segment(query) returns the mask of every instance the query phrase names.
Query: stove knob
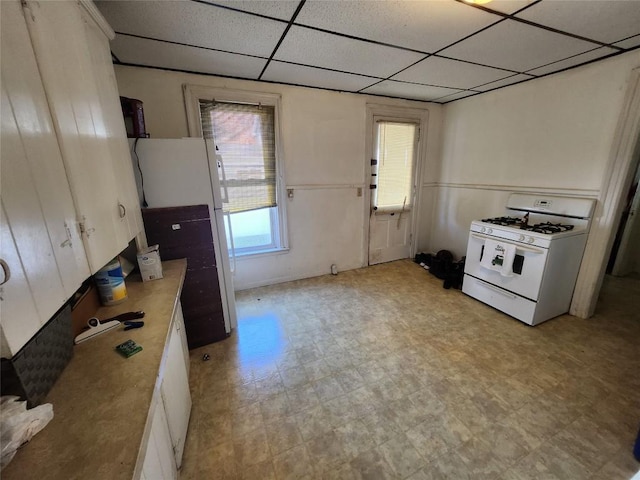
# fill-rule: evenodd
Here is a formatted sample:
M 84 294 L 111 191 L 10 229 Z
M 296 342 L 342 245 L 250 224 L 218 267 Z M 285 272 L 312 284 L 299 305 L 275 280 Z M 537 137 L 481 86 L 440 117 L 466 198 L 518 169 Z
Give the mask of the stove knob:
M 527 240 L 528 243 L 532 243 L 534 242 L 534 238 L 533 237 L 529 237 Z
M 481 231 L 483 234 L 486 230 L 486 228 L 485 227 L 481 227 Z
M 525 236 L 524 235 L 520 235 L 519 238 L 520 241 L 524 241 L 525 240 Z
M 491 234 L 493 232 L 492 228 L 488 228 L 487 233 Z

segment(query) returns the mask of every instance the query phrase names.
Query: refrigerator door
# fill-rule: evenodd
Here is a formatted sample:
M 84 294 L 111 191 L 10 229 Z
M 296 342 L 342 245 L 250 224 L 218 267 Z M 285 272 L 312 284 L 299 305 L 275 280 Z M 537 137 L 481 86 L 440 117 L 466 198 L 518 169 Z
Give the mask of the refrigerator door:
M 155 208 L 207 204 L 211 213 L 215 208 L 213 194 L 210 181 L 207 155 L 204 140 L 195 138 L 173 139 L 147 139 L 141 138 L 137 143 L 133 159 L 135 164 L 136 155 L 139 159 L 139 165 L 143 175 L 145 195 L 150 208 Z
M 226 206 L 228 202 L 228 195 L 225 170 L 223 159 L 216 149 L 214 139 L 205 139 L 208 159 L 210 181 L 213 194 L 215 209 L 224 212 L 224 218 L 222 223 L 222 227 L 219 227 L 219 231 L 224 233 L 230 260 L 230 269 L 231 273 L 235 273 L 236 258 L 232 232 L 231 217 Z
M 142 138 L 138 140 L 133 162 L 138 157 L 144 180 L 144 188 L 149 207 L 167 207 L 205 204 L 209 205 L 216 260 L 217 264 L 223 267 L 217 270 L 223 301 L 225 321 L 227 332 L 236 325 L 235 301 L 227 242 L 221 208 L 222 198 L 216 162 L 210 162 L 207 150 L 215 151 L 212 141 L 209 145 L 201 138 L 163 139 L 146 139 Z
M 218 153 L 217 153 L 214 141 L 210 139 L 205 140 L 205 141 L 211 188 L 213 194 L 214 208 L 224 210 L 224 205 L 228 200 L 228 196 L 226 186 L 222 156 Z
M 225 280 L 220 282 L 221 293 L 226 302 L 223 302 L 223 308 L 226 307 L 225 316 L 225 320 L 228 332 L 237 327 L 237 319 L 233 281 L 233 276 L 231 272 L 231 261 L 226 241 L 225 226 L 225 218 L 228 214 L 217 208 L 214 212 L 216 227 L 217 233 L 220 238 L 218 242 L 222 254 L 218 257 L 220 266 L 222 266 L 221 270 L 225 272 Z

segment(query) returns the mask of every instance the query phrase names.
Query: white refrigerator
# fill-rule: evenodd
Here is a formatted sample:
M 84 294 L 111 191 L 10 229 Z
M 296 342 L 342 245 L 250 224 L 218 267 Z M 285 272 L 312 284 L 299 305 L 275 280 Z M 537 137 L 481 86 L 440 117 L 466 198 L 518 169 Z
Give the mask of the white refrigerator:
M 158 139 L 140 138 L 132 142 L 132 158 L 137 175 L 138 187 L 143 189 L 149 208 L 174 207 L 207 204 L 210 212 L 216 262 L 218 266 L 218 278 L 221 291 L 225 328 L 228 334 L 237 327 L 237 319 L 233 284 L 232 259 L 229 254 L 233 251 L 227 244 L 226 228 L 230 228 L 228 214 L 223 211 L 223 191 L 220 180 L 224 174 L 222 159 L 216 153 L 215 146 L 212 141 L 200 138 Z M 162 256 L 162 246 L 159 254 Z

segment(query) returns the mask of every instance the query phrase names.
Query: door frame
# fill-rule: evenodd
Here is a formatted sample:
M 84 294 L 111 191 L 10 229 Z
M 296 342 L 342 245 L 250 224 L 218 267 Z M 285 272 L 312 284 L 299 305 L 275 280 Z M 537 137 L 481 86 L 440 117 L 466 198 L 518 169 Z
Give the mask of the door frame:
M 587 244 L 570 309 L 570 314 L 582 318 L 589 318 L 594 313 L 604 278 L 607 264 L 620 220 L 625 198 L 631 184 L 636 166 L 637 152 L 640 147 L 640 96 L 640 68 L 636 68 L 631 71 L 627 85 L 627 90 L 624 98 L 602 184 Z
M 409 254 L 410 258 L 416 255 L 417 233 L 420 227 L 420 217 L 417 213 L 421 206 L 422 167 L 425 162 L 427 149 L 428 110 L 408 107 L 396 107 L 379 104 L 366 104 L 365 162 L 364 175 L 363 216 L 363 243 L 361 263 L 363 267 L 369 266 L 369 234 L 370 228 L 369 224 L 371 211 L 371 191 L 369 187 L 371 183 L 371 160 L 374 156 L 374 149 L 373 145 L 375 124 L 374 117 L 388 117 L 403 121 L 418 123 L 419 127 L 419 137 L 416 158 L 414 185 L 415 190 L 415 204 L 411 211 L 410 222 L 411 241 Z
M 639 248 L 630 244 L 630 235 L 638 219 L 636 214 L 640 209 L 640 188 L 636 188 L 630 206 L 630 212 L 625 219 L 621 215 L 620 222 L 625 222 L 621 235 L 619 246 L 616 252 L 613 266 L 611 272 L 612 276 L 624 276 L 632 271 L 626 270 L 629 251 L 633 248 Z M 640 159 L 636 159 L 636 172 L 632 184 L 637 183 L 640 179 L 640 165 L 637 164 Z M 637 154 L 640 158 L 640 138 L 637 150 Z

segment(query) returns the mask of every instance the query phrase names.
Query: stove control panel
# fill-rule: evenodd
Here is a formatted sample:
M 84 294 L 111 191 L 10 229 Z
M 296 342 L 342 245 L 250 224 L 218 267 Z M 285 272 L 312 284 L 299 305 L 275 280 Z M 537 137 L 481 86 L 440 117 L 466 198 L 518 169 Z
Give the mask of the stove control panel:
M 504 240 L 522 244 L 536 246 L 544 248 L 548 248 L 551 240 L 549 235 L 522 233 L 522 230 L 505 226 L 488 226 L 482 222 L 474 221 L 471 226 L 471 233 L 475 232 L 479 234 L 489 236 L 497 240 Z
M 542 209 L 550 209 L 553 203 L 551 200 L 547 199 L 538 199 L 534 201 L 534 207 Z

